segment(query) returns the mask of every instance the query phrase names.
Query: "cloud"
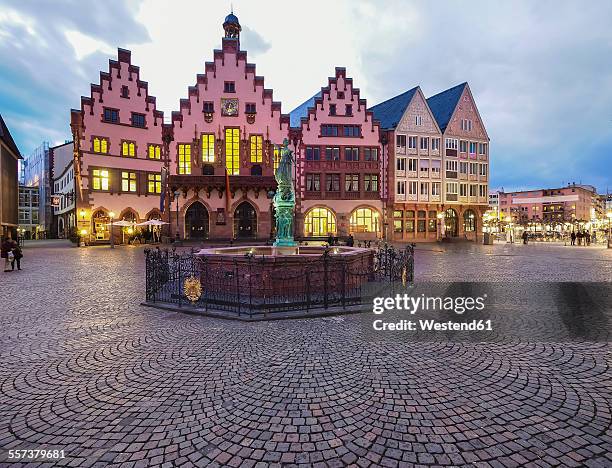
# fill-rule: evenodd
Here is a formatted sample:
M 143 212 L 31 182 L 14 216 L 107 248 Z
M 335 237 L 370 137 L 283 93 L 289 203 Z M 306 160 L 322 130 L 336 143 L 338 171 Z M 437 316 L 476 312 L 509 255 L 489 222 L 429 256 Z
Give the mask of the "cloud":
M 247 26 L 242 28 L 241 35 L 241 47 L 244 47 L 253 56 L 257 56 L 265 53 L 271 48 L 271 44 L 266 41 L 258 32 L 251 28 Z
M 344 65 L 370 106 L 419 84 L 427 96 L 468 80 L 491 138 L 491 186 L 546 186 L 573 180 L 596 183 L 602 191 L 612 184 L 609 170 L 612 151 L 612 50 L 612 33 L 608 25 L 612 3 L 603 1 L 582 2 L 517 0 L 508 4 L 483 0 L 432 2 L 400 0 L 314 0 L 303 2 L 234 0 L 234 11 L 243 26 L 241 42 L 275 96 L 286 113 L 324 86 L 335 67 Z M 221 41 L 223 20 L 228 12 L 228 4 L 195 0 L 168 2 L 156 0 L 91 2 L 6 0 L 0 15 L 0 108 L 23 151 L 28 153 L 44 139 L 57 139 L 62 133 L 69 137 L 69 108 L 79 106 L 79 96 L 89 94 L 89 82 L 98 82 L 99 70 L 107 70 L 108 58 L 114 58 L 116 46 L 132 49 L 132 58 L 157 99 L 158 108 L 169 114 L 187 93 Z
M 0 61 L 2 68 L 0 75 L 0 109 L 22 152 L 26 154 L 41 144 L 42 140 L 59 141 L 70 138 L 69 117 L 70 107 L 80 107 L 80 95 L 89 95 L 89 83 L 99 81 L 99 69 L 107 69 L 110 51 L 116 51 L 116 47 L 129 42 L 143 42 L 149 40 L 146 28 L 135 20 L 134 3 L 128 4 L 120 0 L 112 0 L 103 2 L 10 0 L 4 2 L 0 15 Z

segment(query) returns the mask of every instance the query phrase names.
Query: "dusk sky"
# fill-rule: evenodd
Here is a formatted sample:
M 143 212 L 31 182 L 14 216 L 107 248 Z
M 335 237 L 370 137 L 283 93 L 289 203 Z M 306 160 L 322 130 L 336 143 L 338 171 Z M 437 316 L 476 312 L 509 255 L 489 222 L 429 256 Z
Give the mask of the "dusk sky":
M 483 1 L 389 1 L 359 0 L 259 1 L 233 0 L 233 8 L 242 25 L 241 46 L 248 54 L 286 114 L 325 85 L 337 66 L 344 65 L 370 106 L 420 84 L 427 97 L 468 80 L 491 140 L 491 188 L 513 189 L 558 186 L 572 181 L 593 184 L 603 193 L 612 187 L 612 2 L 528 1 L 499 2 Z M 0 0 L 0 110 L 22 153 L 29 153 L 45 139 L 54 145 L 71 138 L 69 124 L 70 108 L 80 108 L 80 95 L 89 96 L 89 83 L 99 83 L 99 70 L 108 71 L 108 58 L 116 59 L 117 46 L 132 50 L 132 63 L 141 67 L 141 79 L 149 82 L 149 93 L 157 97 L 157 108 L 170 115 L 204 68 L 204 62 L 212 60 L 212 49 L 220 47 L 223 19 L 230 11 L 230 2 L 195 0 L 174 1 L 150 0 L 118 1 Z

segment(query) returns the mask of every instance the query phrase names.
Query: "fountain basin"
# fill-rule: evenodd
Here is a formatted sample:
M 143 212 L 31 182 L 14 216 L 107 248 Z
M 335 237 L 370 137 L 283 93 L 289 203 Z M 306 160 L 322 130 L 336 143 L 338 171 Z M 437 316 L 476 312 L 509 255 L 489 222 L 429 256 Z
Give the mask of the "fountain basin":
M 369 249 L 342 246 L 329 248 L 313 246 L 279 247 L 265 246 L 240 246 L 203 249 L 195 254 L 198 260 L 201 281 L 203 292 L 208 295 L 243 297 L 249 301 L 272 301 L 283 304 L 298 303 L 303 301 L 316 302 L 318 295 L 327 300 L 336 296 L 349 297 L 351 291 L 360 290 L 362 284 L 372 280 L 373 271 L 374 253 Z

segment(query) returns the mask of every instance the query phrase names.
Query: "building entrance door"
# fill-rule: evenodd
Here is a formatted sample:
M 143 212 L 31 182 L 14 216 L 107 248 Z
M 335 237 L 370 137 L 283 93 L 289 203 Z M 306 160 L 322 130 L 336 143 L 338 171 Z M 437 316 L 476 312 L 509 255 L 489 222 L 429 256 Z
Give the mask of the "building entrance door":
M 445 211 L 445 233 L 446 237 L 458 237 L 458 219 L 457 214 L 455 210 L 450 208 Z
M 234 238 L 252 238 L 256 236 L 257 230 L 257 215 L 255 209 L 250 203 L 245 201 L 240 204 L 236 209 L 234 215 Z
M 188 239 L 207 239 L 209 234 L 209 216 L 208 211 L 202 203 L 196 201 L 190 205 L 185 214 L 185 237 Z

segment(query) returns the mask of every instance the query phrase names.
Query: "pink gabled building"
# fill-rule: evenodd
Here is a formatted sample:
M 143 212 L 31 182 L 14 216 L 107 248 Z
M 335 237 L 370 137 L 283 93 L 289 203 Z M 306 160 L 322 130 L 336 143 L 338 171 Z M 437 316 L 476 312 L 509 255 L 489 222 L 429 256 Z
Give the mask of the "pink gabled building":
M 368 110 L 367 105 L 344 68 L 338 68 L 317 94 L 287 115 L 281 113 L 281 106 L 240 47 L 241 24 L 232 13 L 225 18 L 221 50 L 214 50 L 212 62 L 207 62 L 167 124 L 164 119 L 128 51 L 119 48 L 117 60 L 110 60 L 108 71 L 100 73 L 100 83 L 91 85 L 91 96 L 81 98 L 81 108 L 71 113 L 73 168 L 66 167 L 67 174 L 74 175 L 76 225 L 87 241 L 109 242 L 109 221 L 140 222 L 158 218 L 168 223 L 163 234 L 182 239 L 270 239 L 274 234 L 272 197 L 277 186 L 274 177 L 279 147 L 287 137 L 295 153 L 296 217 L 294 237 L 319 238 L 354 235 L 358 239 L 386 238 L 400 241 L 433 240 L 442 236 L 475 238 L 482 229 L 481 216 L 487 206 L 488 172 L 488 137 L 466 82 L 426 100 L 418 87 Z M 114 228 L 115 241 L 121 240 L 132 229 Z
M 347 77 L 345 68 L 336 68 L 334 77 L 328 78 L 328 84 L 317 94 L 291 112 L 292 139 L 296 149 L 297 168 L 296 185 L 297 200 L 296 237 L 326 237 L 330 234 L 344 236 L 352 234 L 357 238 L 371 239 L 382 236 L 383 220 L 381 154 L 379 126 L 372 113 L 367 109 L 366 100 L 361 98 L 359 89 L 354 87 L 352 78 Z
M 74 142 L 74 168 L 76 192 L 76 213 L 78 229 L 89 242 L 109 241 L 109 225 L 112 213 L 115 219 L 138 222 L 161 217 L 159 202 L 161 190 L 161 169 L 163 162 L 162 133 L 163 113 L 157 110 L 155 97 L 149 94 L 147 82 L 140 80 L 140 68 L 131 63 L 131 53 L 119 48 L 117 60 L 109 60 L 108 72 L 100 72 L 100 84 L 91 84 L 91 97 L 81 97 L 81 110 L 71 110 L 71 126 Z M 122 228 L 115 228 L 114 233 L 117 240 L 122 237 Z
M 197 76 L 196 86 L 189 87 L 188 97 L 180 101 L 180 111 L 172 113 L 172 131 L 174 140 L 170 145 L 170 173 L 169 184 L 172 195 L 178 193 L 178 230 L 180 238 L 211 238 L 224 239 L 241 238 L 270 239 L 273 215 L 270 194 L 276 187 L 274 176 L 276 148 L 288 136 L 289 116 L 281 114 L 281 104 L 274 101 L 272 90 L 264 88 L 264 77 L 257 76 L 255 65 L 247 62 L 247 53 L 240 49 L 240 25 L 236 16 L 230 13 L 223 24 L 225 36 L 222 40 L 222 50 L 214 50 L 214 61 L 205 63 L 205 73 Z M 177 230 L 176 199 L 171 208 L 172 233 Z M 229 175 L 229 191 L 226 182 L 226 170 Z

